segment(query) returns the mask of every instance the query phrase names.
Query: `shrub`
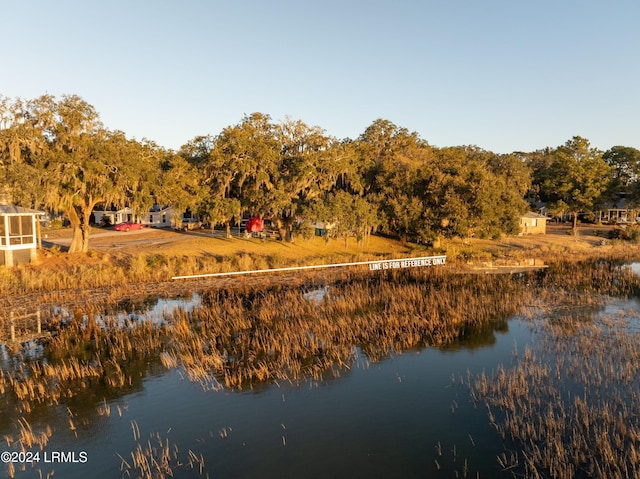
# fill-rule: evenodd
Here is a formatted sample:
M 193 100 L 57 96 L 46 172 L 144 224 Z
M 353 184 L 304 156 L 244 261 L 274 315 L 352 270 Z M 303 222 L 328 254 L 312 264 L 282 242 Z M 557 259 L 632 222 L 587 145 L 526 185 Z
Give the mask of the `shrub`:
M 640 243 L 640 226 L 634 225 L 623 229 L 619 228 L 613 229 L 609 234 L 609 239 L 618 239 L 628 241 L 635 243 Z

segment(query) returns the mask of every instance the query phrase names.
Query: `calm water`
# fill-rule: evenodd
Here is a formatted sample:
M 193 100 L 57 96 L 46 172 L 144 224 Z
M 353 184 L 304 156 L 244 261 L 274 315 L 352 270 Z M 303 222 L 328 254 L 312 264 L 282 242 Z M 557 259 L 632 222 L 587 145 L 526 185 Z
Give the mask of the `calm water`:
M 519 348 L 531 340 L 532 334 L 526 322 L 513 319 L 454 345 L 445 350 L 431 348 L 406 352 L 369 365 L 364 357 L 339 377 L 296 385 L 271 383 L 250 391 L 204 391 L 201 386 L 182 378 L 178 371 L 150 370 L 128 395 L 107 402 L 111 410 L 110 417 L 96 413 L 101 404 L 97 397 L 84 409 L 80 399 L 69 404 L 77 430 L 70 432 L 67 405 L 43 412 L 42 416 L 30 419 L 34 432 L 47 423 L 55 430 L 46 451 L 86 451 L 88 460 L 83 464 L 38 464 L 44 474 L 54 468 L 57 478 L 121 477 L 119 455 L 128 460 L 137 443 L 132 433 L 132 420 L 138 425 L 143 446 L 155 434 L 179 449 L 179 455 L 186 463 L 189 450 L 204 457 L 205 469 L 211 477 L 324 477 L 330 476 L 373 477 L 422 477 L 454 470 L 462 472 L 465 458 L 470 471 L 495 471 L 495 434 L 486 421 L 486 414 L 472 406 L 466 385 L 467 375 L 492 370 L 498 363 L 509 364 L 516 342 Z M 12 433 L 11 426 L 17 419 L 4 416 L 0 434 Z M 187 469 L 174 469 L 175 477 L 196 477 L 196 473 Z M 38 477 L 34 470 L 29 469 L 16 477 Z M 438 455 L 437 444 L 441 446 L 442 456 Z
M 257 389 L 244 391 L 208 391 L 182 377 L 179 371 L 148 365 L 141 368 L 140 377 L 119 397 L 104 400 L 99 390 L 90 391 L 60 406 L 36 411 L 29 419 L 35 432 L 50 424 L 54 434 L 44 451 L 87 452 L 87 462 L 66 464 L 40 463 L 24 472 L 16 471 L 16 477 L 40 477 L 36 469 L 42 469 L 42 478 L 51 470 L 60 478 L 116 478 L 122 476 L 120 455 L 131 463 L 131 453 L 137 446 L 157 443 L 156 434 L 186 463 L 190 451 L 204 458 L 204 469 L 209 477 L 260 478 L 303 477 L 454 477 L 456 470 L 462 478 L 466 467 L 469 477 L 497 477 L 499 473 L 495 456 L 504 450 L 481 405 L 475 408 L 466 385 L 468 377 L 484 372 L 489 374 L 500 364 L 507 366 L 513 361 L 514 349 L 521 351 L 537 339 L 530 322 L 517 317 L 493 325 L 443 349 L 431 348 L 410 351 L 370 364 L 362 354 L 350 370 L 343 370 L 340 377 L 298 384 L 270 382 Z M 15 434 L 17 419 L 3 411 L 0 421 L 0 435 Z M 607 306 L 603 312 L 609 314 L 627 308 L 639 309 L 637 303 L 617 301 Z M 177 478 L 199 477 L 198 471 L 183 467 L 172 470 Z M 97 408 L 110 406 L 110 415 L 100 415 Z M 181 303 L 182 307 L 191 308 L 199 298 Z M 160 303 L 159 312 L 174 306 Z M 7 351 L 3 350 L 4 362 L 10 361 Z M 75 432 L 69 429 L 70 417 L 76 428 Z M 141 440 L 133 439 L 137 427 Z M 0 451 L 7 449 L 3 442 Z

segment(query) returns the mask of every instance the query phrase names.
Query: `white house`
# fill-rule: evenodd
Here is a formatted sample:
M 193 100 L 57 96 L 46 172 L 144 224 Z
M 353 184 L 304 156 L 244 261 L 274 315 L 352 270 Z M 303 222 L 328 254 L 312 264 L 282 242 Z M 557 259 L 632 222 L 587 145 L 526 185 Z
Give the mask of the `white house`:
M 630 201 L 627 197 L 621 197 L 614 201 L 607 204 L 600 210 L 596 212 L 596 221 L 607 223 L 635 223 L 640 209 L 635 202 Z
M 171 227 L 174 219 L 175 211 L 170 207 L 162 207 L 155 205 L 150 211 L 142 215 L 141 219 L 142 223 L 146 226 L 159 228 L 166 227 Z
M 132 210 L 128 207 L 118 210 L 96 209 L 93 210 L 92 213 L 94 217 L 94 223 L 97 225 L 102 225 L 108 221 L 108 224 L 114 225 L 128 221 L 133 222 L 134 220 L 134 215 Z
M 95 209 L 92 212 L 94 219 L 94 224 L 101 225 L 106 218 L 111 225 L 122 223 L 127 221 L 132 222 L 139 222 L 148 227 L 171 227 L 175 213 L 173 209 L 169 207 L 161 207 L 156 205 L 147 212 L 135 214 L 129 206 L 119 210 Z

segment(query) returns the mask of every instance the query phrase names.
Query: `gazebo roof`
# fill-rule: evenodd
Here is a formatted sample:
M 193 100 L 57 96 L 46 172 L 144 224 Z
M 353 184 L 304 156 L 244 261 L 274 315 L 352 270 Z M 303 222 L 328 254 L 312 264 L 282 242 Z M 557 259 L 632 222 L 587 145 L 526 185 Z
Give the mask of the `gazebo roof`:
M 0 204 L 0 215 L 9 216 L 39 215 L 43 215 L 46 214 L 42 211 L 34 210 L 21 207 L 13 205 Z

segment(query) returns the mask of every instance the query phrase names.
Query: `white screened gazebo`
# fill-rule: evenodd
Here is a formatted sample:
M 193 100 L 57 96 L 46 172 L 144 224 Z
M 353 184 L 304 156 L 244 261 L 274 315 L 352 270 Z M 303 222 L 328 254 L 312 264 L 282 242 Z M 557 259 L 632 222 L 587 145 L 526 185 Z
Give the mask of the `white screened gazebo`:
M 24 263 L 28 263 L 36 259 L 36 250 L 38 246 L 37 231 L 37 216 L 44 215 L 44 212 L 28 209 L 13 205 L 4 204 L 0 204 L 0 266 L 5 266 L 9 267 Z

